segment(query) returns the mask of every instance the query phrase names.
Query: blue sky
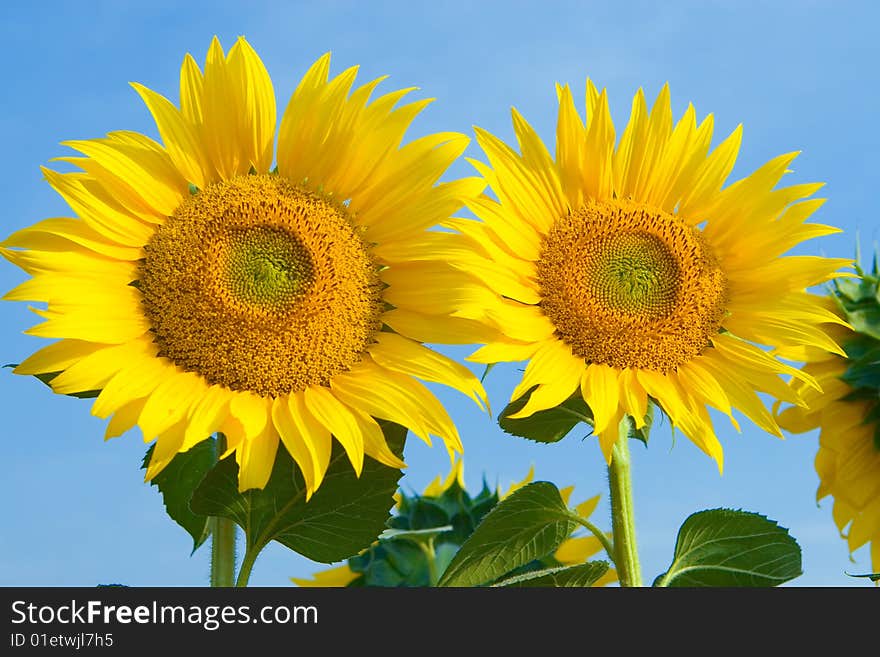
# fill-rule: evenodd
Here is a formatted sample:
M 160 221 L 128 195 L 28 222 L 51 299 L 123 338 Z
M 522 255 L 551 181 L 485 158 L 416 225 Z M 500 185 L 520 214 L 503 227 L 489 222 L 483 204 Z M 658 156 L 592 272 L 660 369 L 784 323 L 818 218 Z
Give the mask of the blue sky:
M 438 98 L 416 121 L 409 137 L 446 129 L 472 134 L 472 124 L 511 140 L 510 106 L 516 106 L 551 146 L 554 140 L 556 82 L 569 82 L 582 99 L 586 75 L 608 91 L 619 135 L 638 87 L 652 100 L 668 80 L 676 117 L 693 101 L 699 117 L 715 113 L 715 144 L 742 122 L 745 136 L 732 180 L 747 174 L 775 155 L 800 149 L 789 183 L 826 181 L 821 195 L 830 199 L 813 220 L 842 227 L 845 233 L 806 244 L 798 252 L 851 258 L 857 232 L 866 246 L 878 238 L 876 209 L 880 48 L 875 33 L 880 14 L 872 2 L 416 2 L 153 2 L 53 2 L 4 4 L 0 29 L 5 55 L 0 61 L 4 91 L 0 128 L 7 154 L 0 162 L 4 191 L 3 236 L 46 217 L 70 215 L 64 203 L 42 179 L 39 166 L 67 153 L 60 140 L 98 137 L 120 128 L 156 135 L 149 114 L 127 82 L 140 82 L 176 100 L 179 66 L 186 51 L 201 62 L 214 33 L 227 48 L 244 34 L 266 62 L 281 108 L 311 62 L 329 49 L 333 72 L 360 63 L 362 81 L 389 74 L 385 89 L 418 85 L 421 96 Z M 112 582 L 134 585 L 203 585 L 208 579 L 208 548 L 189 556 L 190 537 L 166 517 L 157 491 L 143 483 L 139 466 L 145 447 L 135 431 L 104 444 L 104 422 L 90 416 L 88 402 L 51 394 L 41 382 L 0 372 L 0 397 L 5 426 L 0 585 L 89 585 Z M 832 521 L 830 499 L 815 505 L 817 432 L 778 440 L 745 421 L 740 435 L 719 419 L 716 425 L 727 456 L 724 474 L 681 434 L 672 439 L 667 422 L 654 429 L 649 449 L 633 444 L 636 518 L 645 579 L 650 582 L 670 561 L 677 527 L 694 510 L 723 506 L 762 512 L 790 529 L 803 548 L 805 573 L 794 585 L 865 586 L 843 573 L 868 571 L 871 563 L 864 549 L 851 561 Z M 466 448 L 466 482 L 475 489 L 483 476 L 502 485 L 521 478 L 533 463 L 539 478 L 576 487 L 575 500 L 604 493 L 596 519 L 609 528 L 604 462 L 595 440 L 577 431 L 560 444 L 543 446 L 506 436 L 465 397 L 436 388 L 460 428 Z M 47 341 L 21 335 L 36 320 L 23 303 L 0 303 L 0 361 L 19 362 Z M 281 585 L 322 568 L 274 544 L 257 560 L 252 585 Z M 419 489 L 449 466 L 444 449 L 411 439 L 407 445 L 405 487 Z M 520 375 L 518 364 L 494 368 L 486 381 L 490 400 L 500 411 Z M 0 290 L 8 290 L 25 276 L 6 261 L 0 262 Z M 449 177 L 471 174 L 463 161 L 450 170 Z M 462 358 L 468 349 L 445 349 Z M 474 143 L 467 155 L 480 155 Z

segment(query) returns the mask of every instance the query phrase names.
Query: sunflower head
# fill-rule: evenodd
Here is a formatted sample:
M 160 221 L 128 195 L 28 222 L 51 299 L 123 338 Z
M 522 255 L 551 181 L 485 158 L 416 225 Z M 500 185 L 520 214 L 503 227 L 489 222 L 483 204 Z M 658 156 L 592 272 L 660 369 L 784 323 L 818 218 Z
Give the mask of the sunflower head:
M 858 277 L 835 281 L 828 302 L 829 307 L 847 321 L 848 326 L 837 326 L 832 329 L 843 347 L 844 355 L 814 350 L 790 354 L 807 362 L 802 368 L 820 383 L 822 390 L 805 389 L 802 382 L 793 379 L 791 386 L 806 400 L 807 408 L 791 407 L 778 414 L 779 425 L 795 434 L 819 428 L 819 449 L 815 459 L 815 467 L 820 479 L 817 498 L 833 497 L 833 518 L 852 552 L 869 543 L 874 572 L 880 571 L 880 274 L 876 260 L 870 273 L 858 269 Z
M 664 86 L 650 112 L 641 89 L 634 97 L 630 119 L 618 141 L 606 94 L 587 81 L 585 120 L 577 111 L 569 86 L 559 86 L 555 155 L 516 110 L 512 111 L 518 151 L 480 128 L 476 137 L 489 162 L 473 162 L 493 193 L 466 203 L 478 220 L 458 220 L 453 224 L 472 251 L 466 267 L 482 277 L 458 312 L 494 328 L 498 334 L 469 358 L 477 362 L 529 361 L 511 400 L 528 399 L 510 418 L 524 418 L 580 395 L 590 407 L 594 432 L 608 461 L 618 437 L 645 426 L 649 403 L 654 401 L 689 438 L 722 466 L 722 448 L 716 437 L 707 408 L 724 411 L 738 429 L 734 409 L 768 431 L 780 435 L 779 427 L 756 393 L 763 392 L 796 404 L 802 401 L 780 377 L 788 373 L 815 387 L 815 379 L 773 357 L 766 347 L 809 346 L 840 352 L 821 324 L 838 319 L 807 288 L 829 279 L 850 260 L 783 254 L 808 238 L 839 232 L 836 228 L 804 222 L 824 201 L 810 198 L 822 184 L 778 185 L 797 153 L 779 156 L 741 180 L 727 184 L 741 142 L 740 127 L 712 149 L 713 116 L 698 121 L 692 105 L 678 121 L 673 119 L 668 88 Z
M 4 298 L 47 303 L 35 312 L 45 320 L 27 333 L 59 340 L 25 359 L 15 372 L 45 377 L 58 394 L 98 391 L 91 413 L 109 420 L 107 438 L 139 426 L 146 441 L 156 441 L 146 475 L 151 479 L 174 458 L 214 432 L 222 432 L 239 465 L 240 490 L 265 486 L 280 440 L 301 469 L 310 495 L 321 484 L 330 457 L 332 437 L 341 443 L 358 474 L 366 455 L 396 469 L 405 465 L 389 448 L 375 417 L 401 424 L 426 440 L 438 435 L 453 454 L 461 450 L 458 433 L 447 413 L 419 379 L 452 386 L 484 405 L 485 392 L 470 370 L 425 347 L 422 342 L 469 343 L 487 335 L 482 324 L 429 303 L 455 295 L 448 284 L 458 274 L 448 234 L 428 231 L 482 191 L 483 181 L 473 178 L 438 184 L 438 180 L 469 141 L 457 133 L 432 134 L 403 145 L 408 126 L 429 100 L 400 104 L 411 89 L 373 95 L 382 79 L 355 86 L 356 66 L 331 78 L 329 53 L 316 60 L 300 82 L 278 122 L 273 84 L 259 57 L 243 37 L 226 53 L 215 37 L 202 68 L 187 54 L 181 68 L 178 104 L 139 84 L 133 85 L 155 120 L 161 143 L 135 132 L 114 132 L 101 139 L 65 142 L 80 155 L 61 159 L 78 168 L 73 174 L 44 170 L 47 181 L 70 205 L 73 216 L 46 220 L 13 234 L 2 243 L 2 254 L 32 276 Z

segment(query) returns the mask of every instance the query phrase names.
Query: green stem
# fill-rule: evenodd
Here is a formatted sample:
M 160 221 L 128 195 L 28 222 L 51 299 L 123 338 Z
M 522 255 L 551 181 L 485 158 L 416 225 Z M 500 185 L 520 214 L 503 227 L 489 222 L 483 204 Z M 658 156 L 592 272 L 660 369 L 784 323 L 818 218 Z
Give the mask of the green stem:
M 607 535 L 599 528 L 588 520 L 572 512 L 571 518 L 589 531 L 600 541 L 608 556 L 612 561 L 616 561 L 616 554 L 613 546 Z
M 259 549 L 252 549 L 249 547 L 245 552 L 237 579 L 235 583 L 235 587 L 247 587 L 252 568 L 261 550 Z
M 235 525 L 231 520 L 213 516 L 209 521 L 212 539 L 211 548 L 211 562 L 210 583 L 211 587 L 232 587 L 234 582 L 235 562 L 236 529 Z M 225 437 L 222 433 L 218 433 L 215 443 L 215 460 L 219 460 L 219 456 L 225 451 Z
M 211 567 L 210 583 L 212 587 L 232 587 L 234 581 L 236 528 L 234 523 L 228 519 L 213 516 L 210 521 L 212 526 L 211 532 L 212 536 Z
M 642 587 L 642 579 L 636 541 L 631 479 L 629 442 L 630 426 L 631 421 L 627 415 L 619 424 L 619 435 L 612 452 L 612 460 L 608 468 L 612 517 L 613 542 L 615 551 L 614 559 L 619 581 L 622 587 Z
M 439 573 L 437 572 L 436 555 L 434 544 L 434 540 L 432 539 L 425 542 L 417 542 L 422 551 L 425 555 L 427 563 L 429 575 L 429 584 L 432 588 L 436 585 L 439 580 Z

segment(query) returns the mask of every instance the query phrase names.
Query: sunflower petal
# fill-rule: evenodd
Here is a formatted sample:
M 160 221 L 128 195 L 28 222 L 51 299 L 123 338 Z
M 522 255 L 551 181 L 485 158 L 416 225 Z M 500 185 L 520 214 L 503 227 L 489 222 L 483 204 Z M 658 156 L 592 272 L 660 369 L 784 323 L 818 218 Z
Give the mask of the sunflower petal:
M 307 408 L 317 420 L 323 424 L 342 445 L 357 475 L 360 476 L 363 467 L 364 449 L 364 441 L 360 425 L 346 405 L 342 402 L 327 388 L 313 385 L 308 387 L 304 392 L 304 398 Z
M 488 399 L 482 385 L 473 373 L 465 367 L 418 343 L 393 333 L 381 332 L 375 335 L 376 345 L 368 350 L 376 364 L 392 370 L 449 386 L 467 395 L 483 408 L 488 409 Z
M 201 145 L 197 131 L 184 118 L 174 105 L 163 96 L 138 83 L 131 83 L 146 104 L 156 123 L 160 135 L 171 159 L 187 181 L 202 189 L 210 178 L 205 169 L 206 158 Z

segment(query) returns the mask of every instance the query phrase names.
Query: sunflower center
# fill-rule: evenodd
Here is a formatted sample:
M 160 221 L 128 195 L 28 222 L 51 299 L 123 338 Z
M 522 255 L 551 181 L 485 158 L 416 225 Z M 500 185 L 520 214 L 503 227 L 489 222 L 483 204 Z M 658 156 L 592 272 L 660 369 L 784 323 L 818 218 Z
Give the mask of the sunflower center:
M 202 375 L 209 383 L 275 397 L 313 385 L 327 385 L 332 377 L 357 363 L 381 326 L 381 285 L 376 264 L 345 209 L 273 175 L 243 176 L 211 185 L 185 201 L 154 235 L 145 249 L 139 281 L 144 307 L 161 354 L 181 368 Z
M 655 316 L 668 312 L 674 304 L 679 273 L 675 259 L 660 239 L 649 233 L 624 233 L 610 236 L 594 247 L 594 257 L 584 263 L 584 282 L 595 297 L 608 307 L 620 311 Z
M 710 337 L 718 332 L 723 318 L 726 289 L 725 277 L 699 230 L 668 213 L 626 201 L 593 202 L 557 220 L 545 238 L 537 267 L 542 309 L 577 356 L 591 363 L 603 363 L 618 368 L 632 367 L 668 372 L 701 353 L 709 344 Z
M 219 250 L 224 261 L 218 279 L 220 291 L 227 290 L 235 300 L 270 310 L 284 311 L 299 299 L 314 279 L 314 267 L 308 249 L 294 234 L 275 228 L 260 226 L 231 232 L 221 237 L 222 246 Z

